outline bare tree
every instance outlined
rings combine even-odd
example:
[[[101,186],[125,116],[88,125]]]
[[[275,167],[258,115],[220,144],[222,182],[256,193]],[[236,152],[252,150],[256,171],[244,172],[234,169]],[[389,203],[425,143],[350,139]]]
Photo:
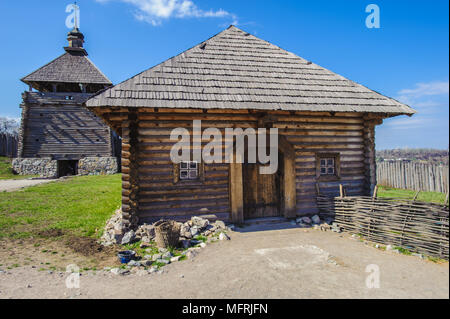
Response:
[[[20,120],[6,117],[0,117],[0,133],[5,133],[14,135],[18,135],[19,130],[20,126]]]

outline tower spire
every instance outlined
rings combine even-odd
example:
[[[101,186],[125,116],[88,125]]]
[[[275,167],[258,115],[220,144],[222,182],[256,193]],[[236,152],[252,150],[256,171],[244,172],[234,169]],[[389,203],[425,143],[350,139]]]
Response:
[[[84,41],[84,36],[79,29],[78,12],[77,14],[78,8],[76,1],[74,4],[74,11],[75,9],[74,16],[74,25],[72,30],[68,33],[67,38],[67,39],[69,43],[68,47],[63,48],[68,52],[73,51],[83,52],[85,54],[87,54],[83,47]]]

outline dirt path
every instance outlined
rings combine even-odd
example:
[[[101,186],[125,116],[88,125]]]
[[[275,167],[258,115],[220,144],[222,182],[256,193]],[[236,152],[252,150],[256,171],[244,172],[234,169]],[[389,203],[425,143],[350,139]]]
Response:
[[[27,187],[41,184],[51,182],[56,180],[54,179],[23,179],[21,180],[0,180],[0,192],[7,191],[7,192],[14,191]]]
[[[262,231],[240,232],[231,232],[232,240],[210,244],[194,259],[171,264],[165,267],[162,274],[155,273],[142,276],[135,274],[124,276],[117,275],[104,271],[83,273],[80,279],[80,289],[68,289],[65,285],[66,273],[39,271],[28,266],[8,270],[0,274],[0,298],[449,298],[449,263],[437,264],[412,256],[407,256],[379,250],[352,238],[347,235],[295,228]],[[366,279],[369,274],[366,270],[367,265],[378,265],[380,272],[380,288],[369,289],[366,285]]]

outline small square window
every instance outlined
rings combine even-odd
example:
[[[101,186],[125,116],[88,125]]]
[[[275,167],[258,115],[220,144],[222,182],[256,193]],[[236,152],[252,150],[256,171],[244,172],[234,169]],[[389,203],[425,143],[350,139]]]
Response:
[[[334,157],[325,157],[325,156],[319,158],[319,162],[320,166],[319,171],[321,176],[332,176],[336,175],[336,158]]]
[[[195,161],[191,161],[187,162],[181,162],[180,165],[180,180],[197,180],[198,178],[198,163]]]

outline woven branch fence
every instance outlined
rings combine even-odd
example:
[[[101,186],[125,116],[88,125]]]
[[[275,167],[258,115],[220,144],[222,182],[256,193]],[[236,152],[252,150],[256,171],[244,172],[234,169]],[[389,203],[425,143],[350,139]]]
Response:
[[[370,241],[382,244],[402,247],[413,252],[448,260],[449,256],[449,210],[448,205],[443,205],[419,202],[411,200],[388,198],[377,198],[361,196],[341,197],[333,198],[319,195],[317,199],[319,208],[323,217],[331,217],[345,231],[363,236]]]
[[[5,133],[0,133],[0,156],[4,156],[12,158],[17,157],[18,143],[18,137],[15,135],[13,135]]]
[[[377,180],[379,185],[395,188],[415,190],[418,191],[425,191],[447,193],[449,192],[449,167],[447,166],[432,164],[396,161],[394,162],[383,162],[377,163]]]

